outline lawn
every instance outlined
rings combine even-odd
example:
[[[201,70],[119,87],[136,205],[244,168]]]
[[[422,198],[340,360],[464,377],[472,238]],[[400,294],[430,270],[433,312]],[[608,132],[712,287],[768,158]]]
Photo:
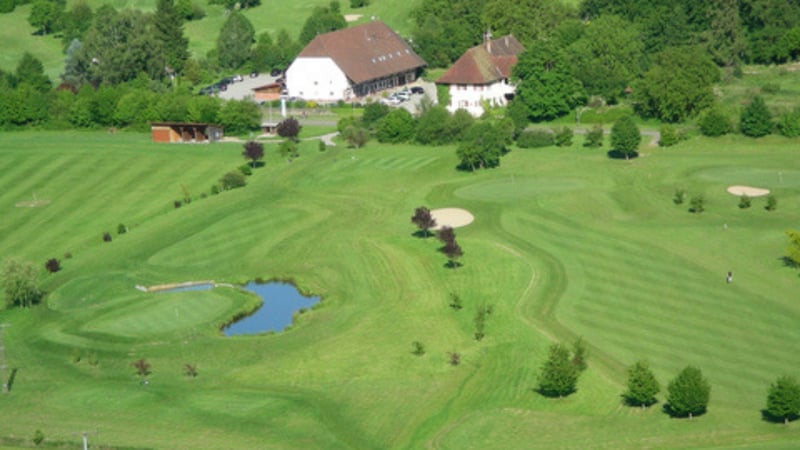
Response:
[[[756,141],[732,136],[717,140],[697,138],[669,149],[647,147],[631,162],[609,159],[605,150],[573,149],[514,150],[502,160],[502,167],[473,174],[455,171],[454,149],[370,144],[357,151],[336,147],[320,153],[314,140],[301,143],[300,157],[289,164],[271,150],[244,188],[210,196],[210,187],[222,174],[244,163],[239,144],[187,145],[152,144],[144,133],[0,133],[0,210],[0,254],[42,263],[58,256],[64,270],[41,278],[49,294],[46,306],[1,312],[9,367],[16,370],[11,394],[0,398],[0,444],[15,446],[41,428],[48,440],[80,442],[77,433],[89,430],[94,445],[169,448],[569,448],[792,448],[800,437],[797,423],[786,427],[761,420],[767,386],[782,373],[796,374],[800,338],[797,271],[781,264],[787,241],[783,231],[800,224],[800,169],[796,168],[797,142],[774,137]],[[256,278],[293,278],[303,290],[323,296],[320,306],[301,316],[288,331],[274,335],[225,338],[217,327],[255,300],[232,289],[164,294],[141,293],[133,286],[206,279],[239,283]],[[620,404],[627,365],[646,357],[663,387],[686,364],[698,365],[713,385],[708,413],[691,421],[671,419],[660,411],[664,401],[644,411]],[[577,393],[563,399],[545,399],[533,391],[548,346],[555,341],[570,343],[580,335],[590,345],[589,368],[581,377]],[[477,220],[456,233],[465,252],[460,269],[448,269],[434,239],[416,238],[409,218],[419,205],[467,208]],[[777,211],[765,212],[763,198],[744,211],[724,188],[735,183],[771,188],[779,200]],[[677,187],[706,197],[706,213],[694,215],[671,201]],[[473,318],[478,305],[493,305],[483,341],[473,340]],[[153,364],[149,385],[141,385],[131,364],[141,357]],[[450,292],[461,295],[465,308],[457,312],[447,306]],[[181,373],[184,363],[197,364],[199,376],[193,380]],[[175,210],[172,203],[187,191],[194,201]],[[425,344],[425,356],[412,355],[412,341]],[[459,367],[447,364],[450,351],[462,354]],[[40,207],[16,207],[36,197]],[[116,235],[120,222],[130,227],[128,234]],[[726,272],[734,271],[734,283],[725,284]],[[104,231],[112,232],[113,242],[102,242]]]

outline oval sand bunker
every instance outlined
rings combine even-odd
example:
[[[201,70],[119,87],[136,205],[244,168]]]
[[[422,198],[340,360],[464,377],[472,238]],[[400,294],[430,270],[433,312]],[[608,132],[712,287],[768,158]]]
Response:
[[[744,186],[734,185],[736,186],[730,186],[727,188],[727,192],[737,196],[746,195],[750,197],[757,197],[766,195],[770,193],[770,190],[767,189]]]
[[[448,226],[452,228],[456,228],[466,226],[474,221],[474,216],[467,210],[459,208],[441,208],[430,211],[432,216],[436,221],[437,226],[432,229],[437,230],[444,226]]]

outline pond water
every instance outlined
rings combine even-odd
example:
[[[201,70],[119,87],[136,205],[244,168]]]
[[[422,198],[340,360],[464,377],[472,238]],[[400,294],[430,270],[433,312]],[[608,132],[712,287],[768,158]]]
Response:
[[[262,284],[251,282],[243,287],[243,288],[260,296],[263,302],[262,306],[253,314],[233,323],[222,330],[226,336],[256,334],[271,331],[282,331],[293,322],[293,314],[303,308],[309,308],[320,301],[320,297],[304,297],[293,284],[278,282],[271,282]]]
[[[319,296],[307,297],[302,295],[295,286],[289,283],[279,282],[259,283],[251,282],[240,288],[254,293],[261,297],[263,304],[254,313],[231,324],[223,329],[223,333],[227,336],[257,334],[271,331],[278,332],[283,330],[292,323],[294,313],[303,308],[309,308],[320,301]],[[179,287],[163,290],[158,292],[178,292],[208,290],[212,289],[215,285],[206,283]]]

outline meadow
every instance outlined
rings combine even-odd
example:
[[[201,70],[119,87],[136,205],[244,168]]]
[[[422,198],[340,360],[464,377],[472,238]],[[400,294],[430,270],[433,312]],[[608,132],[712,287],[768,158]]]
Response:
[[[265,166],[256,170],[244,188],[208,196],[210,188],[222,174],[244,163],[239,144],[187,145],[151,144],[148,134],[89,132],[18,132],[0,134],[0,255],[42,263],[51,256],[61,259],[63,271],[42,275],[47,302],[29,310],[2,310],[7,361],[14,374],[11,394],[0,397],[0,445],[21,446],[40,428],[49,441],[80,442],[79,432],[89,431],[92,445],[150,448],[793,448],[800,437],[797,423],[782,426],[761,420],[768,385],[782,374],[800,375],[796,361],[800,339],[797,271],[782,264],[788,241],[783,231],[800,224],[800,173],[796,139],[695,138],[668,149],[643,145],[640,156],[629,162],[608,158],[606,149],[565,148],[511,151],[497,169],[468,173],[456,171],[454,149],[371,143],[356,151],[339,146],[320,153],[314,140],[302,143],[299,158],[288,164],[267,144]],[[258,278],[293,279],[302,290],[323,296],[323,301],[280,334],[223,338],[218,326],[258,300],[232,289],[164,294],[141,293],[134,286],[209,279],[237,283]],[[700,367],[713,386],[708,412],[690,421],[662,413],[663,399],[647,411],[622,405],[627,365],[646,358],[663,386],[688,363]],[[571,343],[580,336],[590,345],[589,364],[574,395],[561,399],[543,398],[533,388],[551,342]],[[465,253],[462,267],[449,269],[435,239],[416,238],[410,216],[419,205],[467,208],[477,220],[455,232]],[[765,211],[763,198],[744,211],[724,188],[735,183],[771,188],[779,201],[777,211]],[[706,213],[693,214],[671,201],[677,188],[706,196]],[[493,305],[483,341],[473,340],[473,317],[479,305]],[[148,385],[142,385],[131,364],[141,357],[153,364]],[[465,306],[458,312],[448,307],[450,293],[460,294]],[[175,210],[172,203],[187,191],[194,201]],[[185,363],[198,365],[195,379],[182,374]],[[412,341],[424,343],[425,355],[412,355]],[[449,352],[461,353],[461,365],[448,364]],[[115,234],[120,222],[131,228],[125,235]],[[39,207],[16,206],[35,198]],[[734,271],[734,283],[725,284],[726,272]],[[108,230],[114,239],[108,244],[100,236]]]

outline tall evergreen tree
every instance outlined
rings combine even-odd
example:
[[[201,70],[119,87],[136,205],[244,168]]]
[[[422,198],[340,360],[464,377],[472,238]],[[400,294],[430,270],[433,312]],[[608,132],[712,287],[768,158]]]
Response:
[[[217,42],[217,56],[219,63],[223,68],[230,69],[237,69],[244,65],[250,56],[250,49],[254,39],[255,34],[253,26],[247,18],[241,13],[237,11],[232,11],[221,29]]]
[[[183,34],[183,20],[175,4],[175,0],[158,0],[155,14],[153,18],[154,37],[160,46],[166,66],[171,70],[180,73],[185,62],[189,57],[188,44],[188,40]]]
[[[755,96],[747,106],[742,111],[740,119],[740,129],[743,134],[750,137],[761,137],[770,134],[774,127],[771,113],[769,109],[761,96]]]
[[[570,351],[564,346],[560,344],[554,344],[550,346],[548,359],[543,365],[538,378],[538,391],[543,395],[550,397],[562,397],[575,392],[579,371],[577,367],[570,361]]]
[[[18,63],[15,73],[15,77],[17,84],[27,84],[40,92],[46,92],[50,90],[52,84],[48,77],[45,75],[43,65],[41,61],[28,52],[25,52]]]
[[[299,36],[300,43],[304,45],[310,43],[317,35],[341,29],[346,28],[347,24],[339,8],[338,2],[333,1],[329,7],[322,6],[316,7],[306,21]]]
[[[628,369],[627,391],[623,395],[628,404],[644,408],[657,402],[655,396],[660,390],[660,386],[646,361],[638,361]]]
[[[705,35],[709,51],[717,64],[726,67],[733,67],[740,64],[744,51],[744,41],[742,35],[743,31],[739,11],[739,0],[712,0],[708,13],[710,20],[710,28]]]
[[[711,388],[709,382],[704,378],[700,369],[692,366],[687,366],[669,383],[667,399],[668,403],[668,411],[673,415],[679,417],[688,417],[690,419],[696,414],[701,414],[705,412],[709,401]]]
[[[800,414],[800,385],[796,379],[790,376],[782,376],[775,381],[770,387],[768,392],[766,412],[775,419],[782,419],[784,424],[788,424],[789,420],[795,420]]]

